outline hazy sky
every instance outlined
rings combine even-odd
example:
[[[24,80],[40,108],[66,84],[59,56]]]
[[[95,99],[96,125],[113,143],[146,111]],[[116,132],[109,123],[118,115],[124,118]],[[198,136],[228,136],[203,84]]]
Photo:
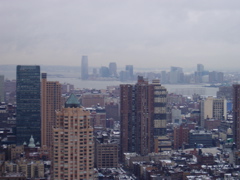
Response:
[[[89,63],[90,66],[108,66],[109,62],[117,62],[118,66],[122,67],[128,64],[132,64],[136,67],[154,67],[158,68],[171,66],[190,67],[195,67],[197,63],[202,63],[207,68],[240,68],[240,0],[143,0],[32,0],[0,0],[0,64],[30,64],[61,65],[80,66],[81,58],[82,55],[88,55]]]

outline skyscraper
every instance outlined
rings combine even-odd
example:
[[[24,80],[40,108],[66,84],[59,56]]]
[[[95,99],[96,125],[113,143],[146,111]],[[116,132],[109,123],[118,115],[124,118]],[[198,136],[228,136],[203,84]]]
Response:
[[[110,76],[117,77],[117,66],[116,62],[110,62],[109,65],[109,70]]]
[[[40,66],[26,66],[18,65],[17,68],[17,76],[16,93],[17,99],[16,97],[17,105],[16,126],[17,140],[17,144],[22,144],[26,142],[30,139],[31,135],[33,135],[35,140],[40,143],[41,141],[41,114],[40,91]]]
[[[4,92],[4,75],[0,75],[0,102],[4,102],[4,97],[5,99]]]
[[[128,78],[129,80],[133,80],[133,76],[134,78],[133,73],[133,65],[126,65],[126,68],[125,69],[128,73]]]
[[[168,137],[166,137],[167,114],[167,109],[166,111],[167,103],[167,93],[168,93],[166,88],[159,83],[161,82],[157,79],[152,81],[152,84],[148,85],[150,86],[150,101],[151,107],[150,105],[151,113],[151,117],[153,122],[154,132],[154,152],[159,152],[167,150],[171,150],[171,143]]]
[[[200,64],[197,64],[197,72],[203,72],[204,70],[204,65]]]
[[[65,108],[62,108],[62,110],[56,112],[56,125],[53,131],[54,144],[53,145],[53,179],[57,180],[64,179],[70,180],[73,179],[86,179],[90,180],[95,178],[93,177],[94,171],[94,148],[93,133],[93,129],[90,125],[90,112],[81,107],[79,102],[74,94],[71,94],[65,104]]]
[[[52,143],[52,129],[55,125],[56,118],[56,114],[55,111],[61,109],[61,85],[59,82],[55,81],[47,81],[47,75],[46,73],[42,73],[41,92],[41,115],[42,121],[41,126],[42,124],[41,131],[41,146],[46,145],[47,147],[51,147]]]
[[[120,99],[121,103],[120,107],[121,117],[121,154],[128,152],[136,152],[141,155],[145,155],[158,149],[158,137],[166,135],[166,98],[167,92],[165,88],[159,83],[159,80],[154,80],[152,84],[149,84],[148,81],[144,80],[143,77],[138,77],[138,81],[136,85],[126,84],[120,85],[120,93],[121,91]]]
[[[182,68],[178,67],[171,67],[171,68],[170,74],[169,81],[171,84],[180,83],[181,81],[181,75],[183,72]]]
[[[109,72],[109,68],[105,66],[102,66],[100,69],[100,76],[103,77],[109,77],[110,73]]]
[[[88,56],[82,56],[81,67],[81,79],[83,80],[87,80],[88,78]]]
[[[240,149],[240,84],[237,84],[233,85],[233,129],[234,141],[236,145],[237,149]]]

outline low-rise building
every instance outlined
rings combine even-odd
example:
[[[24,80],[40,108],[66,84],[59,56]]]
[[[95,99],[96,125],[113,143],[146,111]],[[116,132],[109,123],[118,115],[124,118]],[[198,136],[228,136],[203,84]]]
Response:
[[[30,161],[23,158],[16,160],[15,162],[11,161],[5,161],[4,165],[4,169],[5,173],[20,173],[24,174],[25,177],[30,178],[44,178],[44,165],[43,161]]]
[[[198,147],[199,145],[205,147],[210,147],[214,146],[212,144],[212,133],[208,131],[200,130],[191,130],[189,133],[189,146],[190,148],[194,148],[197,144]]]

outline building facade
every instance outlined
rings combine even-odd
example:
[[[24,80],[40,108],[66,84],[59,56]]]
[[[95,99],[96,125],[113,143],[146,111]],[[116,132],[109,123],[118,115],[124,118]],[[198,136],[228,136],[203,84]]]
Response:
[[[182,119],[181,110],[176,108],[173,108],[171,111],[172,119],[172,123],[181,124],[182,123]]]
[[[209,97],[204,100],[201,101],[201,126],[204,127],[205,125],[204,121],[206,120],[204,119],[212,119],[221,120],[225,120],[227,115],[227,103],[226,99],[222,98],[219,98]]]
[[[154,152],[160,152],[166,150],[171,150],[171,143],[168,137],[166,137],[167,114],[167,108],[166,110],[167,104],[167,89],[163,86],[161,85],[159,80],[153,80],[151,85],[150,83],[149,87],[150,85],[150,100],[149,98],[150,103],[151,115],[151,119],[153,120],[154,142]]]
[[[133,72],[133,65],[126,65],[125,69],[127,73],[128,80],[133,80],[134,77]]]
[[[238,84],[234,85],[233,86],[233,129],[234,141],[236,145],[237,149],[240,149],[240,85]]]
[[[65,108],[61,109],[62,110],[56,112],[56,125],[53,131],[53,140],[54,138],[53,147],[53,153],[52,157],[53,161],[53,171],[52,178],[55,180],[72,180],[77,179],[82,180],[86,179],[90,180],[95,178],[93,177],[94,171],[94,148],[93,133],[93,129],[90,125],[90,112],[81,107],[75,95],[71,94],[65,104]]]
[[[91,107],[97,105],[99,105],[103,107],[105,106],[105,99],[106,95],[102,93],[84,93],[86,94],[82,94],[81,98],[82,104],[85,107]]]
[[[174,127],[174,149],[178,149],[183,147],[183,145],[188,144],[188,138],[190,129],[187,127],[183,125],[178,126]]]
[[[181,74],[182,76],[183,72],[182,68],[178,67],[171,67],[171,69],[169,77],[169,81],[171,84],[182,83]]]
[[[29,179],[40,179],[44,178],[44,162],[42,161],[30,161],[22,158],[22,159],[17,160],[14,164],[12,161],[6,161],[4,165],[5,172],[8,173],[23,173],[24,176]],[[8,179],[13,179],[11,178],[5,178]],[[19,179],[18,177],[17,179]]]
[[[117,77],[117,66],[116,62],[110,62],[109,65],[109,72],[111,77]]]
[[[212,137],[212,133],[210,131],[198,130],[190,130],[189,135],[189,147],[192,148],[200,146],[207,147],[213,147]]]
[[[103,65],[100,69],[99,73],[101,77],[106,78],[110,76],[110,72],[108,67],[104,66]]]
[[[4,102],[5,101],[5,97],[4,86],[4,75],[0,75],[0,102]]]
[[[41,141],[41,110],[40,85],[41,87],[40,80],[40,66],[26,66],[18,65],[17,68],[17,79],[16,92],[17,100],[16,98],[17,105],[16,126],[17,144],[22,144],[25,142],[29,143],[28,142],[29,138],[33,135],[34,135],[35,141],[40,143]]]
[[[97,139],[95,142],[95,167],[98,168],[117,168],[118,166],[118,144],[116,143],[105,142],[101,142],[101,141]]]
[[[88,56],[82,56],[81,67],[81,79],[83,80],[87,80],[88,78]]]
[[[143,77],[138,77],[138,81],[135,85],[127,84],[120,85],[120,93],[121,91],[120,100],[121,132],[121,155],[126,152],[135,152],[141,155],[146,155],[151,152],[158,151],[158,144],[153,143],[159,141],[153,141],[160,136],[166,136],[166,98],[167,92],[165,88],[159,83],[159,80],[155,81],[151,84],[148,83],[148,81],[144,80]]]
[[[41,144],[42,146],[46,145],[47,147],[51,147],[52,143],[52,129],[55,125],[56,115],[55,111],[61,109],[61,85],[59,82],[51,81],[47,81],[47,75],[46,73],[42,73],[41,92],[41,115],[42,121],[41,126]]]

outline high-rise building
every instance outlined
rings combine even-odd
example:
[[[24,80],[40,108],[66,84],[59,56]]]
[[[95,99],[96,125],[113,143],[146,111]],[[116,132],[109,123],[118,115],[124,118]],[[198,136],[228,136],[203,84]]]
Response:
[[[119,105],[118,103],[110,102],[109,103],[105,103],[106,114],[106,118],[108,119],[113,118],[115,122],[116,121],[119,121]]]
[[[40,80],[40,66],[28,66],[18,65],[17,68],[17,75],[16,94],[17,98],[16,100],[17,104],[16,119],[16,126],[17,144],[23,144],[24,142],[28,143],[29,138],[30,140],[31,135],[33,135],[35,140],[40,143],[41,141],[41,112],[40,91],[41,87]]]
[[[182,68],[178,67],[171,67],[170,75],[169,77],[169,81],[171,84],[180,83],[182,82],[183,71]]]
[[[221,72],[211,71],[213,72],[209,72],[209,83],[223,83],[224,79],[224,74],[225,73]]]
[[[53,157],[52,155],[53,163],[53,179],[55,180],[66,179],[64,180],[82,179],[86,179],[90,180],[95,178],[93,177],[94,171],[94,148],[93,133],[93,129],[90,125],[90,112],[85,109],[86,108],[81,107],[79,102],[75,95],[71,93],[71,95],[67,100],[64,108],[56,112],[56,125],[53,131],[53,137],[54,141],[53,146]]]
[[[166,71],[161,71],[161,83],[168,83],[168,80]]]
[[[88,78],[88,56],[82,56],[81,67],[81,79],[83,80],[87,80]]]
[[[117,77],[117,66],[116,62],[110,62],[109,65],[109,70],[110,76],[115,77]]]
[[[129,79],[128,74],[130,74],[126,71],[120,71],[119,76],[120,81],[122,81],[123,82],[128,80]]]
[[[204,70],[204,65],[200,64],[197,64],[197,72],[203,72]]]
[[[116,77],[117,75],[117,66],[116,62],[110,62],[109,65],[109,70],[110,76]]]
[[[204,66],[201,64],[197,64],[197,72],[196,70],[194,74],[195,82],[196,83],[202,83],[206,81],[205,79],[208,79],[208,72],[206,71],[204,71]],[[207,81],[208,83],[208,80]]]
[[[158,141],[153,140],[160,138],[158,137],[166,135],[166,98],[167,92],[165,88],[159,83],[159,80],[154,80],[152,84],[149,84],[148,81],[144,80],[143,77],[138,77],[138,82],[134,85],[128,84],[124,84],[120,85],[120,89],[121,93],[120,98],[121,106],[120,104],[121,128],[121,155],[126,152],[136,152],[141,155],[145,155],[152,152],[156,151],[158,148]]]
[[[125,69],[128,74],[128,78],[129,80],[133,80],[134,77],[133,72],[133,65],[126,65],[126,68]]]
[[[47,147],[51,147],[52,143],[52,129],[55,125],[56,115],[55,111],[61,109],[61,85],[59,82],[55,81],[47,81],[47,75],[46,73],[42,73],[41,92],[41,115],[42,121],[41,126],[41,146],[46,145]]]
[[[151,117],[153,119],[154,125],[154,152],[168,151],[171,150],[172,143],[166,135],[167,116],[167,112],[166,108],[167,104],[167,89],[163,86],[161,85],[159,80],[152,80],[152,84],[150,84],[150,98],[149,100],[151,105],[150,108],[151,109],[153,114]]]
[[[5,98],[5,102],[8,103],[12,103],[12,104],[16,103],[16,80],[6,80],[4,83]]]
[[[108,67],[104,66],[103,65],[100,69],[100,76],[103,77],[109,77],[110,76],[109,69]]]
[[[220,98],[225,98],[230,101],[232,101],[233,97],[233,86],[220,86],[219,89],[219,91],[217,91],[217,97]]]
[[[0,102],[4,102],[5,97],[4,99],[5,96],[4,95],[4,75],[0,75]]]
[[[227,115],[227,103],[226,99],[222,98],[219,98],[209,97],[204,100],[201,101],[201,125],[202,127],[206,126],[204,124],[205,119],[212,119],[221,120],[225,120]]]
[[[234,141],[236,145],[237,149],[240,149],[240,84],[237,84],[233,85],[233,129]]]

